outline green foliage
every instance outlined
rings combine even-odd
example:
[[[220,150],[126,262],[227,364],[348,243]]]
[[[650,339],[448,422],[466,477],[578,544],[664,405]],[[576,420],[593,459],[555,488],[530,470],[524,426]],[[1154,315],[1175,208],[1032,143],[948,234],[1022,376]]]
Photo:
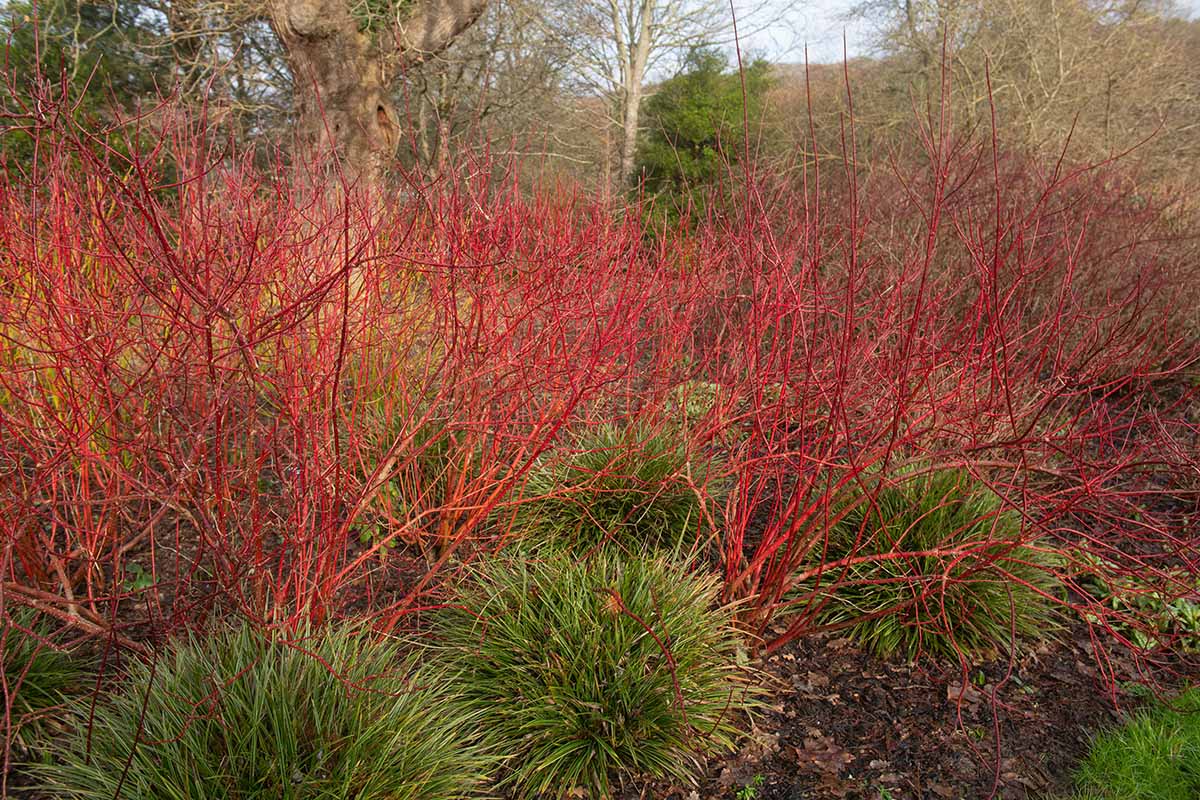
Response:
[[[1200,795],[1200,689],[1194,689],[1168,704],[1159,704],[1136,714],[1120,728],[1099,735],[1093,742],[1088,755],[1076,776],[1077,800],[1193,800]]]
[[[133,593],[139,593],[153,586],[154,582],[153,574],[136,562],[129,562],[125,568],[127,576],[123,584],[126,590]]]
[[[0,693],[0,704],[11,699],[11,716],[15,732],[23,738],[36,739],[51,712],[61,707],[85,686],[86,669],[68,654],[47,644],[52,637],[50,627],[26,609],[20,609],[3,623],[1,652],[5,690]],[[24,737],[23,729],[31,735]]]
[[[727,611],[714,607],[719,585],[714,577],[688,575],[679,565],[663,559],[627,558],[607,548],[581,564],[560,551],[542,558],[537,554],[485,561],[458,606],[443,613],[438,626],[450,656],[462,669],[462,692],[498,751],[511,757],[500,785],[520,797],[609,796],[614,777],[640,775],[683,781],[694,779],[698,757],[733,747],[733,713],[748,697],[735,665],[739,639]]]
[[[678,385],[672,393],[672,401],[677,407],[681,416],[690,423],[703,418],[710,413],[717,404],[720,397],[720,388],[718,384],[712,382],[699,380],[690,380]]]
[[[819,614],[824,623],[856,622],[849,628],[853,636],[872,651],[884,656],[899,652],[912,659],[923,653],[936,657],[952,657],[997,647],[1011,650],[1021,639],[1043,637],[1056,626],[1050,600],[1060,589],[1051,569],[1053,560],[1038,548],[1021,543],[1021,520],[1013,510],[1004,510],[1001,498],[961,470],[947,469],[901,475],[890,483],[874,478],[866,496],[856,498],[840,522],[829,531],[825,563],[854,558],[869,559],[843,567],[831,567],[821,580],[820,600],[827,603]]]
[[[386,480],[373,494],[372,501],[356,523],[356,530],[360,543],[366,546],[381,543],[380,554],[382,558],[398,543],[392,533],[410,521],[419,520],[422,531],[436,529],[448,505],[454,505],[460,491],[480,472],[482,456],[479,442],[451,424],[451,418],[421,398],[408,398],[396,385],[378,388],[378,396],[367,401],[358,420],[360,430],[346,433],[347,438],[359,437],[361,450],[367,457],[380,460],[390,453]],[[360,463],[357,477],[365,482],[378,464]],[[354,364],[356,370],[371,370],[370,365]],[[364,372],[366,379],[379,378]],[[408,538],[415,536],[417,531],[410,531]]]
[[[172,645],[154,664],[135,663],[124,687],[96,707],[92,725],[80,727],[59,750],[56,762],[36,770],[54,797],[105,800],[118,796],[147,800],[229,798],[364,800],[471,797],[487,764],[470,733],[474,721],[446,690],[442,676],[404,661],[393,644],[377,641],[358,630],[333,631],[289,646],[246,627]]]
[[[649,546],[679,549],[688,546],[703,523],[698,488],[705,487],[711,465],[691,459],[681,431],[667,429],[652,431],[644,427],[604,424],[579,437],[572,448],[572,455],[561,461],[546,461],[533,470],[525,486],[525,496],[533,499],[519,506],[515,522],[517,530],[538,540],[565,543],[589,549],[608,541],[636,550]]]
[[[386,537],[389,531],[411,517],[438,508],[444,497],[451,449],[445,420],[431,418],[407,431],[403,426],[389,427],[373,449],[380,456],[397,440],[404,442],[394,454],[397,466],[392,474],[376,493],[373,513],[365,514],[359,532],[360,541],[364,544]],[[402,422],[411,422],[405,414],[398,414],[392,419]],[[393,546],[395,539],[385,541],[385,546]]]
[[[411,0],[355,0],[350,7],[350,12],[358,24],[360,31],[374,35],[394,24],[399,20],[403,18],[406,11],[411,4]]]
[[[752,61],[744,70],[745,94],[741,75],[730,67],[727,57],[716,48],[700,47],[690,52],[680,74],[662,83],[644,105],[645,132],[639,144],[637,165],[647,191],[658,200],[657,211],[669,221],[677,221],[681,208],[689,203],[698,212],[703,212],[709,194],[723,175],[727,164],[738,162],[746,143],[745,121],[749,121],[752,136],[760,121],[765,93],[770,84],[769,64],[764,60]]]
[[[760,796],[761,787],[765,784],[765,777],[761,774],[756,774],[750,782],[738,789],[735,795],[736,800],[757,800]]]
[[[157,86],[169,88],[173,79],[171,50],[160,40],[168,35],[165,17],[127,0],[106,3],[82,3],[75,0],[52,0],[36,3],[37,28],[33,24],[36,6],[28,2],[7,3],[0,28],[8,41],[7,66],[21,76],[43,75],[56,86],[64,78],[74,101],[71,112],[78,117],[104,118],[113,103],[129,109],[138,99],[156,96]],[[24,132],[9,131],[0,145],[0,154],[22,163],[33,157],[33,139]],[[29,81],[16,81],[17,95],[10,93],[10,87],[0,81],[0,102],[7,109],[36,107]],[[121,149],[120,137],[111,137],[110,145]]]
[[[1174,570],[1163,576],[1154,576],[1154,584],[1141,579],[1137,571],[1117,569],[1110,563],[1080,551],[1075,558],[1085,566],[1079,580],[1089,594],[1115,613],[1108,619],[1138,647],[1149,650],[1164,646],[1183,653],[1200,653],[1200,584],[1185,570]],[[1191,590],[1184,592],[1163,592],[1163,586],[1169,586]],[[1137,624],[1126,624],[1123,619],[1130,619]]]

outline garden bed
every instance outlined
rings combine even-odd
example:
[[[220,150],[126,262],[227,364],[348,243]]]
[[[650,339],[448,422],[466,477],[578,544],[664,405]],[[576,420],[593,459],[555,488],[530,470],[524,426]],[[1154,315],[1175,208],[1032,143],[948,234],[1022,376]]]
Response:
[[[710,760],[697,787],[650,783],[629,785],[617,797],[665,800],[881,800],[936,800],[995,797],[1012,800],[1068,795],[1074,774],[1096,734],[1117,724],[1122,717],[1098,677],[1087,627],[1077,624],[1059,639],[1046,642],[1013,663],[995,658],[962,675],[958,670],[916,665],[897,659],[880,659],[835,634],[802,638],[765,657],[759,680],[768,691],[751,724],[739,720],[748,731],[734,756]],[[9,796],[26,800],[50,800],[46,794],[23,788],[29,779],[18,766],[9,773]],[[1114,662],[1116,681],[1136,680],[1136,666],[1129,660]],[[1137,695],[1120,695],[1119,702],[1125,712],[1141,703]],[[1200,675],[1171,674],[1176,685],[1195,685]]]
[[[28,692],[30,712],[2,720],[7,735],[47,722],[36,771],[65,798],[159,800],[158,788],[208,775],[188,797],[469,797],[474,789],[529,798],[667,798],[1030,798],[1064,791],[1092,736],[1117,718],[1110,690],[1126,681],[1169,689],[1196,677],[1153,663],[1165,651],[1196,661],[1200,638],[1198,422],[1196,260],[1132,188],[1098,170],[1063,174],[940,131],[907,180],[848,173],[831,187],[764,180],[747,209],[668,234],[643,228],[634,210],[493,186],[482,176],[448,183],[409,208],[302,187],[280,200],[278,176],[239,171],[184,140],[177,164],[203,163],[186,182],[143,153],[118,170],[71,125],[45,134],[46,171],[0,179],[0,214],[13,223],[0,248],[0,417],[5,427],[0,488],[0,621],[68,646],[87,664],[69,691]],[[403,795],[399,768],[376,746],[375,707],[346,710],[342,679],[357,658],[387,641],[438,662],[428,707],[391,706],[387,732],[468,765],[463,790],[425,791],[429,770],[417,769]],[[237,682],[260,654],[310,681],[309,704],[267,668],[258,675],[274,694]],[[295,653],[341,627],[345,672],[318,669]],[[108,774],[97,776],[90,736],[115,718],[124,727],[107,741]],[[439,702],[464,725],[430,742]],[[156,684],[156,665],[174,658],[194,669]],[[761,698],[745,742],[731,727]],[[6,663],[4,702],[23,697]],[[258,701],[271,705],[273,730],[256,723]],[[163,753],[187,738],[186,758]]]
[[[1070,796],[1074,775],[1096,735],[1119,724],[1123,714],[1143,704],[1139,694],[1118,694],[1119,709],[1098,678],[1086,628],[1079,624],[1060,640],[1048,642],[1018,661],[991,660],[968,672],[966,685],[959,672],[876,658],[842,637],[820,636],[792,643],[766,658],[767,685],[773,687],[764,710],[755,717],[751,730],[736,756],[711,762],[699,787],[646,784],[629,787],[621,799],[696,800],[937,800],[996,797],[1011,800]],[[1117,680],[1136,680],[1136,667],[1129,661],[1117,664]],[[1178,686],[1196,685],[1200,674],[1174,675]]]
[[[759,786],[762,800],[812,800],[900,798],[935,800],[990,797],[1035,798],[1069,790],[1074,769],[1086,753],[1090,737],[1119,719],[1115,708],[1098,681],[1087,633],[1078,625],[1060,641],[1045,643],[1010,665],[1007,660],[991,660],[963,675],[956,669],[941,669],[876,658],[841,637],[825,636],[803,639],[768,656],[765,667],[775,688],[747,743],[735,757],[712,766],[697,794],[702,798],[733,798],[741,787]],[[649,793],[654,797],[689,797],[690,790],[671,794]]]

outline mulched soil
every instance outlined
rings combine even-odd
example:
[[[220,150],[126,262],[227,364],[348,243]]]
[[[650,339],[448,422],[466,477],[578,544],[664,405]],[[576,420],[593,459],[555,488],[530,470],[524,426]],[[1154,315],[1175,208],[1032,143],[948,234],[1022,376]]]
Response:
[[[700,787],[683,789],[658,785],[630,787],[621,799],[700,800],[735,798],[741,788],[756,785],[755,800],[974,800],[978,798],[1041,798],[1070,790],[1070,775],[1086,753],[1089,737],[1120,719],[1098,676],[1085,628],[1078,626],[1056,643],[1048,644],[1010,664],[1007,659],[985,663],[963,675],[958,669],[942,670],[882,660],[860,650],[845,638],[810,637],[783,648],[767,658],[766,668],[772,692],[753,724],[753,733],[736,755],[711,765]]]

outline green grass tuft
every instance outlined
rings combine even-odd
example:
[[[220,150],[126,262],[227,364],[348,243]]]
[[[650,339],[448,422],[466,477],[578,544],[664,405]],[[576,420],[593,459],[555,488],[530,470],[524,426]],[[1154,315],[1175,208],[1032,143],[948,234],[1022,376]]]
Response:
[[[402,660],[394,644],[376,641],[358,630],[333,631],[289,647],[247,627],[172,645],[155,664],[136,664],[123,687],[97,706],[90,731],[83,725],[56,754],[58,760],[35,771],[54,797],[100,800],[119,796],[144,800],[204,800],[215,797],[282,800],[425,800],[473,797],[487,763],[470,734],[474,721],[452,698],[441,675]]]
[[[11,701],[11,720],[17,741],[29,746],[42,736],[44,728],[69,700],[85,688],[87,669],[69,654],[46,644],[53,638],[50,627],[27,610],[21,609],[2,622],[0,655],[3,661],[4,691],[0,693],[0,703]]]
[[[699,761],[708,754],[733,748],[735,712],[751,702],[736,665],[739,638],[726,611],[715,607],[718,585],[713,577],[688,575],[680,566],[664,559],[631,558],[606,548],[580,564],[561,551],[539,557],[494,558],[477,569],[460,607],[443,612],[438,625],[449,655],[462,669],[462,694],[481,720],[496,749],[508,757],[501,785],[518,797],[610,796],[614,780],[643,775],[687,782],[695,778]]]
[[[1093,742],[1088,755],[1076,776],[1077,794],[1073,795],[1074,800],[1194,800],[1200,796],[1200,689],[1194,689],[1167,705],[1160,704],[1136,714],[1120,728],[1099,735]]]
[[[379,540],[387,541],[383,553],[398,543],[390,533],[414,520],[423,519],[422,529],[436,529],[438,517],[447,510],[443,507],[453,500],[456,481],[468,484],[481,468],[481,455],[477,443],[469,439],[463,431],[455,430],[448,418],[420,405],[412,412],[404,399],[384,396],[368,403],[363,418],[365,452],[379,458],[391,450],[394,444],[401,443],[392,453],[394,461],[388,477],[377,490],[355,526],[361,544],[370,545]],[[365,481],[378,464],[360,464],[359,478]]]
[[[872,498],[862,496],[830,532],[824,563],[868,556],[869,560],[844,567],[831,567],[820,582],[832,588],[818,590],[818,600],[826,603],[819,616],[822,623],[854,623],[849,629],[853,637],[878,655],[953,657],[997,648],[1012,649],[1022,639],[1043,637],[1056,628],[1051,598],[1060,590],[1051,568],[1053,559],[1040,549],[1022,543],[1020,517],[1004,507],[1000,497],[961,470],[944,469],[925,473],[903,474],[891,482],[871,486]],[[813,592],[812,581],[804,588]]]
[[[705,487],[710,465],[690,458],[683,434],[672,430],[650,431],[640,426],[621,427],[606,423],[578,438],[570,456],[561,461],[543,463],[530,474],[523,494],[531,500],[518,506],[515,528],[539,541],[593,548],[609,540],[638,553],[648,546],[678,552],[691,547],[704,527],[697,487]]]

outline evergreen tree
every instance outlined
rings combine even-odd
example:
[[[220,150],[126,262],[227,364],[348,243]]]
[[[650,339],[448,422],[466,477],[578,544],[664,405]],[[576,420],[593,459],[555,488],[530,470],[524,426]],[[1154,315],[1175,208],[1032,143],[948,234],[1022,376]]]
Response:
[[[728,167],[738,162],[744,154],[747,134],[753,138],[759,123],[765,92],[770,84],[769,64],[760,58],[745,66],[744,77],[731,68],[727,57],[714,47],[702,47],[691,50],[679,74],[661,84],[646,104],[647,123],[639,149],[638,170],[647,194],[656,199],[656,212],[664,219],[675,223],[685,208],[691,207],[693,216],[704,212],[715,196]]]

